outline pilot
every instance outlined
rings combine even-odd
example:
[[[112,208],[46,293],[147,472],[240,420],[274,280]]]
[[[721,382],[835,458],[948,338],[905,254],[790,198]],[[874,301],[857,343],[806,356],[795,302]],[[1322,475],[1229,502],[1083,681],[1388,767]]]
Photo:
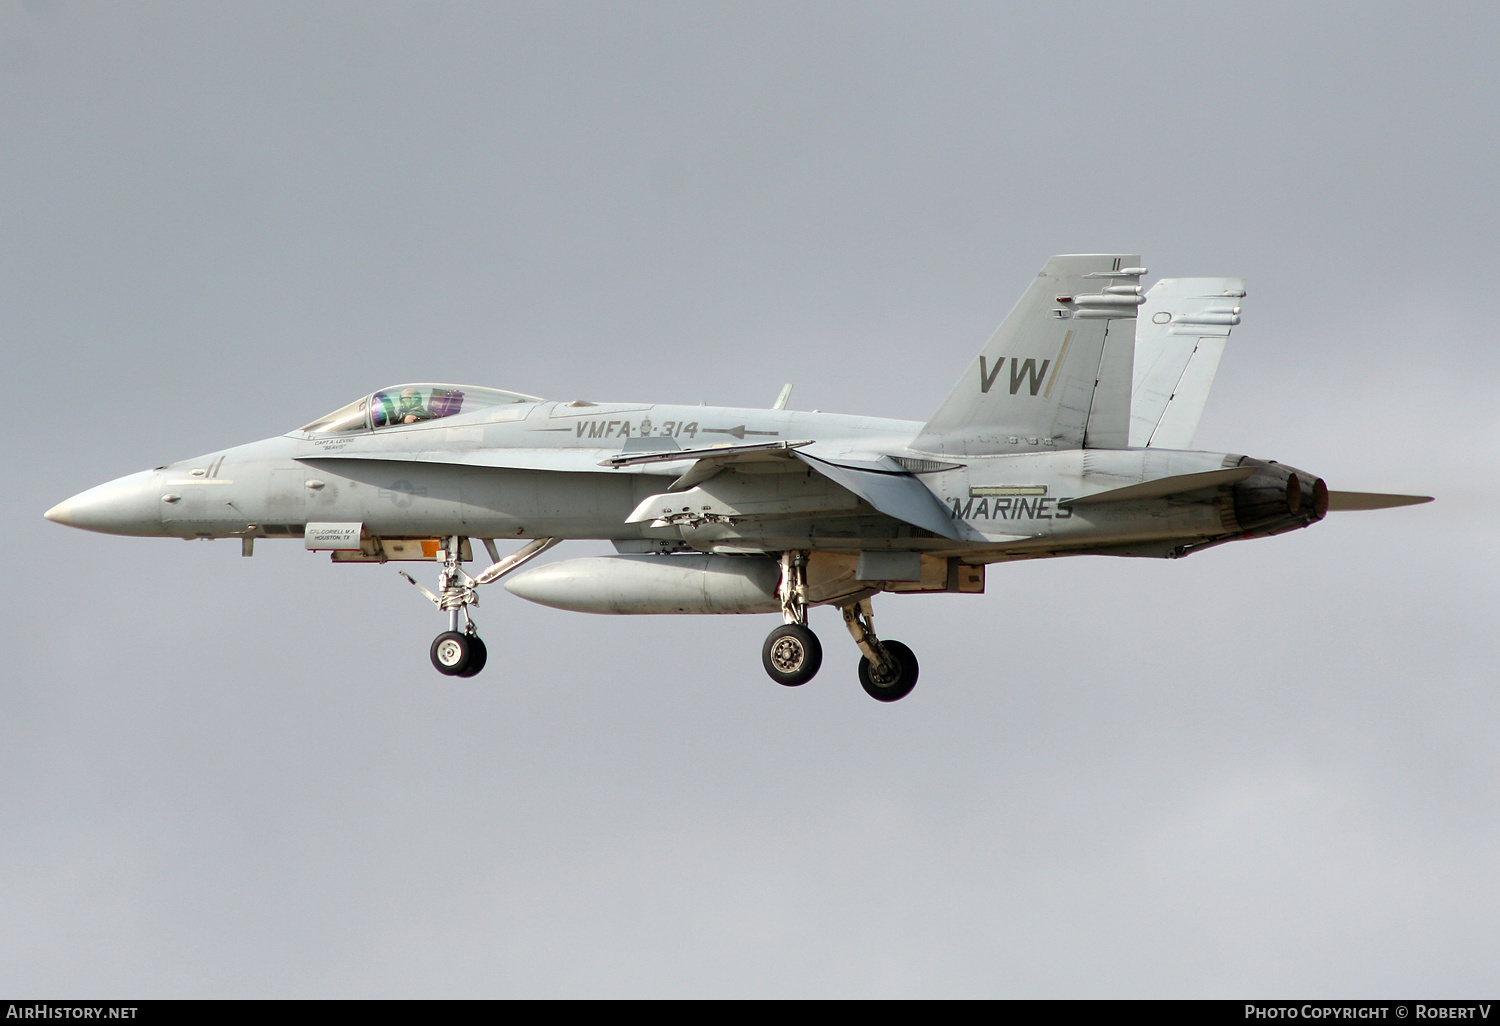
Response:
[[[410,424],[429,419],[431,415],[429,411],[422,406],[420,396],[416,388],[407,388],[402,391],[399,398],[397,412],[395,419],[397,423]]]

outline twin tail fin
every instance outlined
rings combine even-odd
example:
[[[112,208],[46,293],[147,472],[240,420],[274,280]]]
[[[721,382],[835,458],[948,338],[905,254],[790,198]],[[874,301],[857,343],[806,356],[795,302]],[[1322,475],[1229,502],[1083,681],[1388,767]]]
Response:
[[[916,438],[912,449],[951,456],[1000,454],[1086,447],[1117,448],[1128,445],[1137,308],[1144,302],[1139,282],[1145,272],[1138,255],[1060,255],[1051,258]]]

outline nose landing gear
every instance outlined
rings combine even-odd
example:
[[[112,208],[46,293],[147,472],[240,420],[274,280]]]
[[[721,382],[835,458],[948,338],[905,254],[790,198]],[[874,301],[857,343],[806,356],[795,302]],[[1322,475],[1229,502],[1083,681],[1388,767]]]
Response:
[[[455,631],[446,631],[435,639],[430,650],[432,663],[442,674],[463,677],[472,677],[482,670],[487,660],[487,648],[477,633],[462,633]],[[474,630],[471,623],[469,629]]]
[[[500,578],[556,544],[559,538],[536,539],[503,559],[499,558],[492,541],[485,538],[485,547],[496,562],[476,577],[469,576],[461,567],[462,538],[455,536],[447,539],[442,571],[439,576],[439,593],[435,594],[403,571],[397,571],[450,617],[448,629],[435,638],[430,648],[430,660],[439,672],[449,676],[472,677],[481,672],[487,661],[487,649],[469,613],[469,607],[478,604],[477,588]],[[460,614],[464,621],[462,631],[459,625]]]

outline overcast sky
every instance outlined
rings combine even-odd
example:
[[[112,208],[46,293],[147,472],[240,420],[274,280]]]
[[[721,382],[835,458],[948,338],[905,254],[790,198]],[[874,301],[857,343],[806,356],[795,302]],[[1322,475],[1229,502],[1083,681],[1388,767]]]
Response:
[[[4,2],[0,9],[0,329],[7,397],[0,644],[0,992],[45,996],[1474,996],[1500,984],[1500,574],[1495,283],[1500,280],[1500,13],[1493,4],[165,3]],[[1169,561],[1084,558],[992,567],[985,596],[884,596],[876,624],[922,659],[917,691],[890,707],[869,700],[855,681],[856,651],[832,611],[812,612],[828,654],[818,680],[793,691],[766,679],[758,652],[776,617],[596,617],[535,607],[495,589],[475,612],[492,655],[473,681],[439,677],[426,652],[443,619],[386,566],[336,567],[290,543],[208,544],[91,535],[44,522],[42,511],[86,487],[143,468],[287,431],[382,385],[455,380],[548,396],[765,406],[792,380],[794,407],[926,419],[1049,254],[1138,251],[1156,276],[1244,275],[1249,291],[1196,444],[1294,464],[1346,489],[1436,494],[1428,506],[1332,516],[1309,530]]]

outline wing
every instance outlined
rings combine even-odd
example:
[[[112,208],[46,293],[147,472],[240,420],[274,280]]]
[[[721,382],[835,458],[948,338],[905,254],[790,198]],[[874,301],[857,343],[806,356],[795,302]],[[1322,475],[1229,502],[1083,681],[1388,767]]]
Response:
[[[1147,293],[1137,321],[1129,438],[1130,446],[1190,449],[1230,331],[1240,320],[1241,302],[1245,294],[1244,281],[1238,278],[1161,279]]]
[[[1138,255],[1074,255],[1052,257],[914,441],[913,449],[955,455],[982,455],[1081,447],[1116,448],[1127,445],[1136,308],[1141,304]]]

